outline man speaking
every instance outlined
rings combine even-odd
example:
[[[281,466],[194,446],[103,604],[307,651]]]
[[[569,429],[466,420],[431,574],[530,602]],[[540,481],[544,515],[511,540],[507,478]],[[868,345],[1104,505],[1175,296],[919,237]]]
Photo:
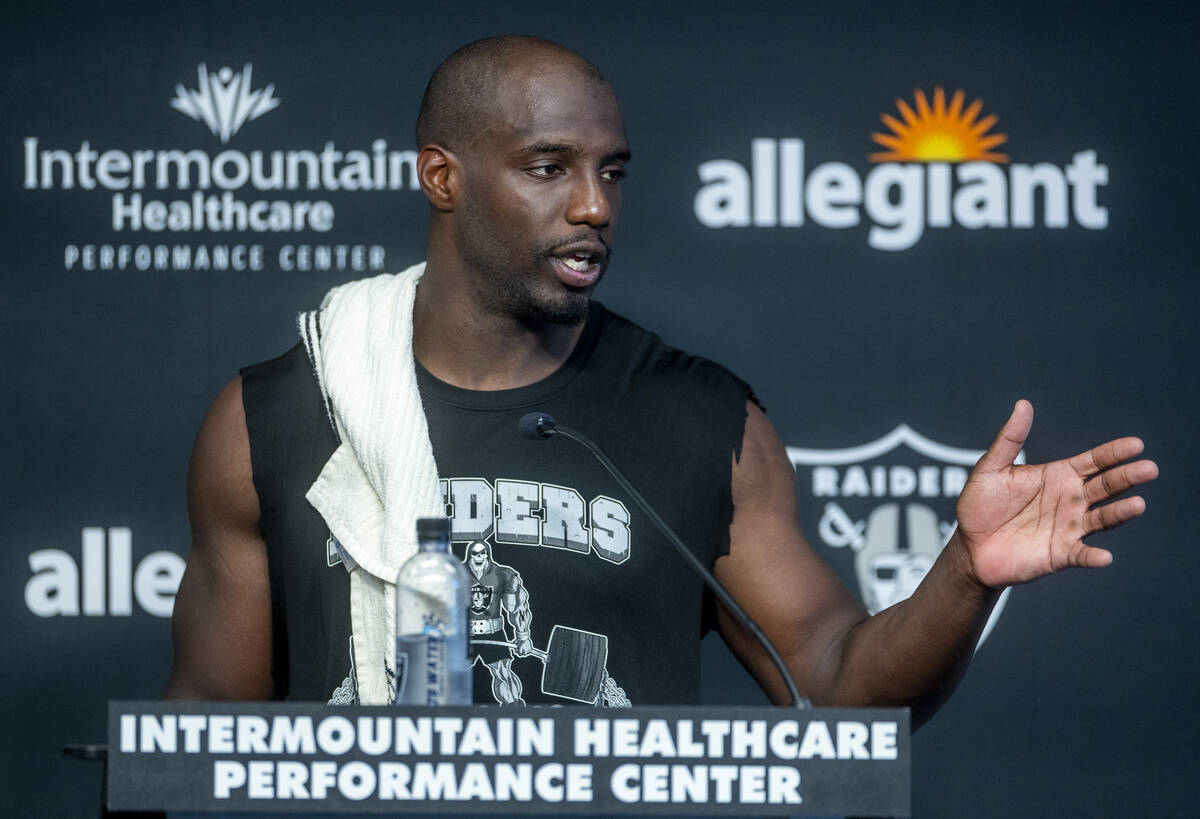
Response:
[[[870,617],[806,543],[797,517],[795,475],[779,439],[747,385],[722,367],[676,350],[591,299],[612,257],[629,148],[614,92],[594,66],[566,48],[532,37],[502,36],[469,44],[446,59],[429,82],[417,122],[418,174],[431,214],[427,260],[402,273],[342,285],[300,320],[302,343],[279,359],[247,368],[219,394],[199,433],[188,480],[193,545],[174,612],[175,661],[167,696],[205,700],[278,698],[376,704],[388,701],[395,685],[390,644],[394,614],[390,583],[414,545],[414,518],[447,515],[460,559],[471,566],[476,702],[621,705],[684,703],[698,699],[700,636],[714,626],[774,702],[786,702],[786,687],[762,648],[717,604],[635,504],[601,467],[567,441],[531,442],[517,434],[517,420],[532,410],[546,411],[595,439],[768,634],[804,695],[820,706],[912,706],[916,725],[928,718],[958,682],[1001,590],[1068,567],[1102,568],[1112,557],[1083,539],[1143,513],[1141,497],[1115,498],[1158,474],[1136,438],[1122,438],[1053,464],[1013,466],[1032,424],[1032,406],[1021,400],[959,495],[956,531],[913,596]]]

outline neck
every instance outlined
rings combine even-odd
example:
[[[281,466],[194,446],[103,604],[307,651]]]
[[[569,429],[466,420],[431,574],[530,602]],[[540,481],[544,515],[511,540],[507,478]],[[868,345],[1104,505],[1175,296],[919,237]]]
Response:
[[[486,391],[513,389],[535,383],[555,372],[569,357],[582,333],[583,324],[572,327],[550,324],[531,325],[512,316],[500,315],[480,305],[463,272],[456,266],[438,263],[432,252],[417,290],[413,319],[413,349],[417,359],[435,378],[459,388]]]

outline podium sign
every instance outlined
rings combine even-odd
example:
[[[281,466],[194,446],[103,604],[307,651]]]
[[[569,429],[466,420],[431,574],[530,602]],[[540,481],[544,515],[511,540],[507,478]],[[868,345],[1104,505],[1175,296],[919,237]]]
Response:
[[[489,708],[340,707],[311,704],[111,702],[109,708],[108,808],[115,810],[395,813],[400,812],[585,814],[589,813],[908,816],[910,811],[910,716],[906,709],[807,709],[732,707],[642,707],[612,711],[585,707],[509,709]]]

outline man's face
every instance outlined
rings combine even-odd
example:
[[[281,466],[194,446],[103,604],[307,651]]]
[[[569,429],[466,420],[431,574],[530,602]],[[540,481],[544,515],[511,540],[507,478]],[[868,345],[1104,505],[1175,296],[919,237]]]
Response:
[[[455,218],[455,242],[461,257],[475,276],[476,294],[488,309],[526,322],[577,325],[586,317],[590,293],[602,277],[610,257],[620,206],[620,178],[629,155],[618,105],[610,89],[570,63],[547,57],[525,61],[500,80],[493,116],[480,123],[480,138],[460,155],[465,173],[465,186]]]

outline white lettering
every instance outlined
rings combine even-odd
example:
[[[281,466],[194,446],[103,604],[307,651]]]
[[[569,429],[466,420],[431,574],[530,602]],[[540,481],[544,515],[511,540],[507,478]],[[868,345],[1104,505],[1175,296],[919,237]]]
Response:
[[[385,753],[389,750],[392,739],[392,721],[383,717],[374,718],[370,717],[360,717],[357,722],[358,740],[358,746],[364,753],[377,756]]]
[[[30,554],[28,560],[33,576],[27,581],[24,592],[25,602],[30,611],[39,617],[64,616],[77,616],[79,612],[79,574],[77,565],[70,555],[59,549],[42,549]]]
[[[824,721],[812,721],[806,728],[797,756],[801,759],[810,759],[814,758],[829,759],[838,758],[835,746],[827,725]]]
[[[213,796],[218,799],[228,799],[233,791],[246,785],[247,775],[245,766],[238,762],[230,760],[216,760],[214,764],[213,779],[214,783]]]
[[[308,769],[305,764],[292,760],[282,760],[277,763],[276,778],[276,799],[309,799],[308,792],[306,785],[308,777]]]
[[[542,523],[542,545],[565,549],[585,554],[589,551],[589,534],[585,522],[585,509],[583,497],[574,489],[547,484],[541,486],[544,519]]]
[[[376,785],[376,775],[374,769],[365,762],[356,760],[347,763],[340,769],[337,779],[338,791],[345,797],[354,801],[360,801],[367,798],[374,792]]]
[[[176,553],[167,551],[156,551],[146,556],[139,564],[134,574],[133,583],[134,595],[139,605],[150,614],[160,617],[171,617],[176,593],[186,565],[184,559]]]
[[[534,785],[535,791],[540,799],[550,802],[558,802],[563,801],[564,793],[564,766],[559,763],[551,763],[538,768],[534,777]]]
[[[237,736],[236,745],[238,754],[268,754],[268,746],[266,739],[269,729],[269,725],[264,717],[256,715],[240,715],[237,720]]]
[[[251,799],[271,799],[274,795],[274,762],[257,760],[248,762],[248,771],[247,797]]]
[[[613,772],[610,778],[610,789],[614,797],[622,802],[630,804],[638,802],[640,798],[640,767],[635,764],[625,764],[617,767]]]
[[[845,228],[857,225],[860,220],[858,208],[862,194],[862,183],[857,173],[848,165],[838,162],[829,162],[815,167],[808,180],[806,187],[806,208],[814,222],[828,228]]]
[[[868,727],[863,723],[851,721],[838,721],[837,726],[838,759],[870,759],[870,754],[867,747],[869,734]]]
[[[1106,228],[1108,224],[1108,210],[1097,203],[1097,186],[1108,184],[1108,169],[1106,165],[1098,165],[1096,161],[1097,155],[1093,149],[1074,154],[1073,161],[1066,167],[1066,176],[1072,187],[1072,206],[1075,219],[1084,227],[1093,230]]]
[[[884,251],[904,251],[921,239],[927,227],[944,228],[955,224],[970,229],[1012,227],[1029,228],[1038,223],[1036,199],[1040,190],[1043,200],[1040,224],[1048,228],[1063,228],[1068,222],[1066,187],[1071,186],[1071,210],[1077,223],[1089,229],[1107,228],[1108,210],[1098,203],[1097,189],[1108,182],[1108,167],[1098,163],[1094,149],[1076,153],[1064,169],[1048,163],[1000,165],[980,160],[952,166],[945,162],[879,163],[864,176],[844,162],[820,163],[805,177],[805,146],[801,139],[753,138],[750,147],[749,167],[728,158],[707,161],[698,165],[699,187],[692,204],[697,220],[708,227],[802,227],[807,213],[817,225],[838,230],[859,225],[864,210],[872,225],[867,236],[869,246]]]
[[[579,757],[594,756],[605,757],[609,756],[609,720],[601,718],[596,719],[576,719],[574,723],[574,755]]]
[[[735,758],[760,758],[766,755],[767,741],[766,723],[760,719],[748,722],[744,720],[737,720],[732,723],[732,730],[730,740],[730,755]]]
[[[744,167],[732,160],[713,160],[701,164],[698,170],[700,181],[704,184],[694,198],[694,213],[701,223],[711,228],[742,227],[750,225],[750,177]]]
[[[676,749],[669,724],[663,719],[653,719],[646,722],[639,752],[641,757],[659,756],[671,758],[676,756]]]
[[[752,158],[751,163],[753,179],[753,225],[760,227],[772,227],[777,224],[776,213],[776,182],[777,181],[775,139],[754,139],[751,145]]]
[[[871,759],[895,760],[898,756],[897,743],[897,724],[893,722],[873,722],[871,726]]]
[[[1005,203],[1006,195],[1006,180],[1000,169],[991,162],[965,162],[958,166],[958,180],[961,186],[955,194],[953,200],[953,212],[958,224],[969,229],[977,229],[987,227],[1005,227],[1007,218]]]
[[[300,716],[293,718],[283,715],[276,715],[273,719],[270,740],[270,754],[315,754],[316,746],[312,720],[310,716]]]
[[[209,718],[209,734],[208,751],[212,754],[229,754],[234,752],[234,718],[230,715],[214,715]]]
[[[590,534],[592,550],[598,557],[618,565],[628,560],[631,552],[630,513],[623,503],[615,499],[604,496],[598,496],[589,503],[589,515],[592,524]]]
[[[341,716],[330,716],[321,720],[317,727],[316,737],[317,745],[324,754],[338,756],[345,754],[353,747],[355,742],[354,727],[350,720]]]
[[[142,753],[153,753],[158,752],[172,754],[176,752],[176,716],[169,714],[159,717],[152,714],[141,714],[139,735],[140,741],[138,750]]]
[[[918,165],[904,165],[889,163],[876,167],[866,178],[865,210],[872,221],[876,223],[869,231],[868,244],[873,248],[892,251],[906,249],[913,246],[920,238],[924,230],[923,212],[924,176],[922,168]],[[891,190],[897,191],[898,201],[893,204],[891,197]]]

